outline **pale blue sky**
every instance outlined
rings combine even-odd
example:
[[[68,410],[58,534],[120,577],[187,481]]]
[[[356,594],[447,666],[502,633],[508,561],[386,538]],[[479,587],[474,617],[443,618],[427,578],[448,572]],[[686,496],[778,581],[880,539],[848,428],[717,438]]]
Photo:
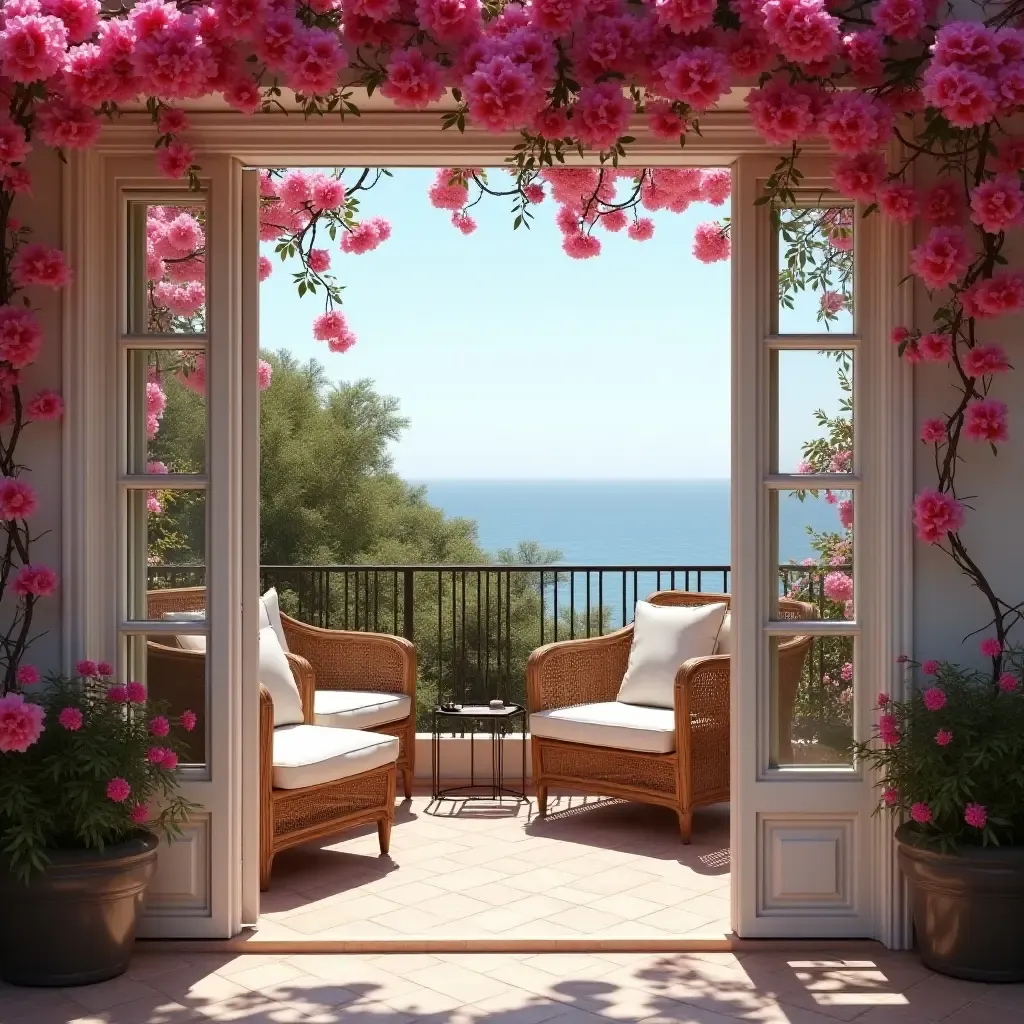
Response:
[[[537,207],[533,229],[513,231],[509,200],[489,197],[472,210],[480,229],[467,238],[451,226],[448,213],[431,208],[426,194],[433,171],[402,169],[363,197],[362,214],[383,216],[392,223],[393,236],[375,252],[357,256],[332,250],[334,269],[345,287],[343,309],[359,341],[347,354],[334,354],[312,338],[311,321],[323,308],[319,297],[297,298],[288,266],[274,257],[274,272],[261,289],[261,346],[271,350],[286,348],[301,360],[316,358],[335,381],[371,378],[380,392],[396,396],[412,425],[394,448],[395,469],[407,479],[638,479],[726,478],[729,474],[730,330],[730,271],[728,262],[705,267],[690,254],[695,225],[729,211],[697,203],[682,215],[657,213],[654,239],[641,243],[602,231],[603,253],[596,259],[575,262],[562,252],[551,199]],[[813,409],[823,406],[832,413],[837,399],[835,364],[813,353],[788,354],[782,370],[781,469],[795,469],[801,441],[814,435]]]

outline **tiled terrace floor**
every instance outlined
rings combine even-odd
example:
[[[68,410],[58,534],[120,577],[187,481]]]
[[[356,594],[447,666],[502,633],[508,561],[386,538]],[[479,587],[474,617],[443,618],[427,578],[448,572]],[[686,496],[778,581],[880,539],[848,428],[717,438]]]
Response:
[[[878,952],[854,961],[779,952],[748,954],[563,954],[313,955],[286,957],[213,955],[137,954],[126,977],[79,989],[35,990],[0,986],[0,1020],[5,1024],[174,1024],[215,1021],[242,1024],[536,1024],[736,1024],[736,1020],[764,1024],[833,1024],[841,1020],[864,1024],[1018,1024],[1024,1017],[1024,986],[992,986],[956,981],[929,974],[912,955]]]
[[[681,844],[675,815],[664,809],[600,799],[550,796],[547,820],[536,819],[534,802],[503,807],[446,801],[439,805],[422,796],[397,806],[389,858],[379,857],[376,829],[342,834],[336,841],[284,851],[275,861],[270,891],[263,894],[259,938],[310,940],[413,938],[417,937],[551,939],[570,936],[604,938],[722,937],[729,929],[729,812],[725,803],[697,811],[691,845]]]

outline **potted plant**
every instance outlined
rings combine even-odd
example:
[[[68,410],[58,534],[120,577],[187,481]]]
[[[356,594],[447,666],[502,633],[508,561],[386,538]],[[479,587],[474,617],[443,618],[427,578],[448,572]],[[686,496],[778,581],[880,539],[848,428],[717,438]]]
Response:
[[[66,985],[99,982],[123,973],[131,956],[139,913],[155,867],[159,836],[176,836],[193,806],[176,793],[181,740],[173,732],[195,728],[196,716],[187,710],[173,724],[163,708],[149,701],[142,684],[113,685],[110,665],[79,662],[76,677],[53,676],[41,685],[33,668],[19,672],[20,687],[0,698],[0,907],[0,977],[13,984]]]
[[[996,677],[947,663],[906,661],[910,671],[920,674],[908,700],[898,702],[880,694],[878,721],[871,742],[853,745],[857,756],[881,773],[879,809],[907,819],[896,829],[899,863],[908,885],[918,950],[925,965],[941,973],[977,981],[1024,981],[1024,688],[1022,682],[1023,651],[1002,649],[998,639],[982,641],[982,653],[995,659],[1001,670]]]

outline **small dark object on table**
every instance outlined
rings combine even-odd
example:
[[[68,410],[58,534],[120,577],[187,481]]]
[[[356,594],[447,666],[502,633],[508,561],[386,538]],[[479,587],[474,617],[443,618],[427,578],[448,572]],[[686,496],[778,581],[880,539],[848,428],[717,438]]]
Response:
[[[494,708],[484,705],[459,705],[447,702],[434,708],[432,736],[432,796],[434,800],[447,798],[500,801],[508,795],[517,801],[526,801],[525,784],[526,762],[525,731],[525,708],[517,704],[509,704]],[[455,731],[466,731],[464,722],[469,724],[470,746],[470,780],[468,786],[458,786],[441,789],[440,784],[441,727]],[[506,786],[504,776],[504,738],[509,732],[509,727],[518,718],[523,734],[522,750],[521,787],[517,790]],[[491,782],[478,784],[475,780],[475,745],[473,741],[476,730],[474,726],[477,722],[488,723],[491,740]],[[484,728],[482,732],[486,735],[488,730]]]

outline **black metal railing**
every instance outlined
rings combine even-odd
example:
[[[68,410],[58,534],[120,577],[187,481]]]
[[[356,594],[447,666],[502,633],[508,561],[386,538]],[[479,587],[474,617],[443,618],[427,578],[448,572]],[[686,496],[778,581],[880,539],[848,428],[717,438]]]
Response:
[[[729,593],[730,566],[610,566],[490,564],[482,565],[374,565],[262,566],[262,589],[277,588],[283,611],[305,622],[326,628],[387,632],[416,642],[420,669],[420,711],[442,698],[471,703],[496,697],[520,703],[525,701],[525,664],[532,650],[550,641],[603,634],[632,622],[635,603],[655,590],[668,589]],[[780,565],[780,594],[798,591],[801,598],[816,604],[822,617],[830,617],[822,584],[827,574],[846,567]],[[149,586],[155,588],[203,585],[204,566],[150,566]],[[827,668],[822,650],[808,658],[808,689],[820,691]]]

